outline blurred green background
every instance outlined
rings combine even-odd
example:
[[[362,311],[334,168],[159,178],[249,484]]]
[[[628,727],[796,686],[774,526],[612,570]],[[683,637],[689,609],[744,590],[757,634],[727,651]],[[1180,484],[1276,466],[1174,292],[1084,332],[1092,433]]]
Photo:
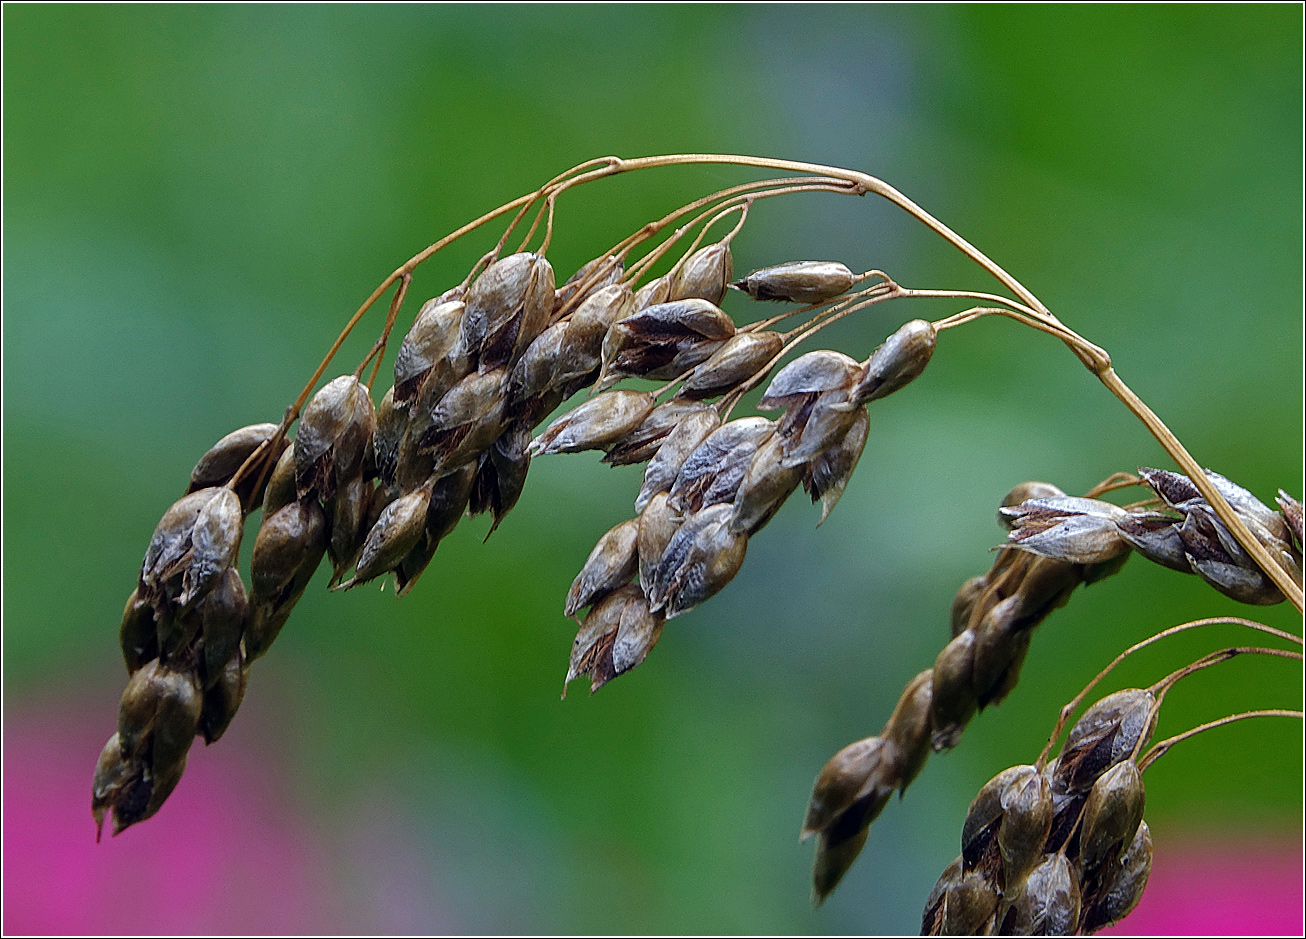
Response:
[[[580,161],[609,153],[733,152],[833,163],[884,177],[1007,267],[1068,323],[1111,352],[1118,371],[1206,464],[1271,500],[1278,487],[1302,494],[1302,10],[1295,6],[1172,7],[660,6],[4,7],[4,653],[6,929],[47,930],[37,899],[16,900],[13,884],[77,877],[77,866],[36,837],[17,844],[11,809],[88,844],[90,776],[124,681],[115,628],[151,531],[209,444],[238,425],[278,419],[349,314],[388,272],[434,239]],[[997,502],[1019,480],[1045,479],[1077,493],[1114,471],[1170,462],[1142,427],[1055,341],[1007,322],[983,322],[944,335],[926,377],[874,409],[869,446],[841,504],[826,525],[796,497],[750,546],[747,564],[725,593],[671,625],[648,663],[589,699],[581,684],[557,701],[574,628],[560,614],[566,589],[600,533],[629,515],[639,471],[606,469],[593,454],[538,459],[521,504],[486,545],[484,518],[462,525],[412,595],[311,588],[272,653],[256,666],[242,712],[218,746],[193,750],[187,777],[159,816],[93,853],[102,877],[141,881],[127,854],[158,839],[183,853],[229,822],[187,809],[187,784],[239,764],[238,784],[217,784],[236,824],[272,832],[259,850],[244,844],[168,925],[182,931],[913,932],[931,884],[954,855],[965,805],[991,774],[1036,756],[1060,705],[1126,644],[1188,618],[1243,613],[1300,633],[1289,606],[1249,611],[1186,578],[1133,559],[1119,576],[1081,592],[1038,631],[1018,689],[883,813],[860,860],[825,908],[809,908],[809,849],[795,839],[814,775],[835,749],[878,730],[902,688],[943,646],[953,590],[991,563]],[[1168,839],[1265,832],[1301,837],[1301,726],[1264,720],[1224,729],[1182,745],[1148,773],[1148,816],[1161,854]],[[808,256],[884,269],[908,286],[994,289],[978,269],[884,202],[817,194],[760,204],[734,248],[739,271]],[[755,175],[716,166],[659,170],[602,182],[566,196],[549,256],[561,278],[639,225],[701,194]],[[1283,660],[1238,660],[1196,677],[1169,696],[1161,734],[1244,708],[1298,706],[1302,673]],[[885,304],[824,334],[829,344],[861,359],[903,320],[962,307]],[[1163,643],[1120,670],[1114,687],[1148,682],[1241,634],[1216,629]],[[408,309],[457,282],[497,232],[441,253],[420,270]],[[76,928],[158,931],[149,901],[99,920],[90,899]],[[305,883],[303,904],[264,919],[256,899],[286,879]],[[268,879],[240,880],[230,867],[260,862],[295,841]],[[351,370],[379,328],[380,313],[341,354]]]

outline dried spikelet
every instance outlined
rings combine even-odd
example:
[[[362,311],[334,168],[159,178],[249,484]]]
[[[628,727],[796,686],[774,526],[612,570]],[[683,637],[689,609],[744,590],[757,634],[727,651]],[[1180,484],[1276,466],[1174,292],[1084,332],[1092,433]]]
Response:
[[[824,302],[846,292],[856,280],[852,272],[841,262],[821,261],[796,261],[782,264],[754,271],[744,278],[729,285],[757,300],[770,301],[788,301],[808,304]]]
[[[469,463],[456,470],[435,480],[432,484],[423,532],[417,543],[395,568],[396,595],[403,596],[407,594],[433,558],[440,542],[453,531],[468,506],[477,471],[477,464]]]
[[[701,248],[683,260],[674,271],[670,288],[670,300],[678,300],[701,298],[713,304],[721,304],[733,275],[733,259],[728,243],[722,242]]]
[[[341,376],[328,383],[310,399],[301,416],[295,440],[295,474],[298,493],[301,498],[313,493],[323,500],[329,500],[339,486],[360,472],[368,442],[375,428],[375,413],[368,390],[353,376]]]
[[[548,326],[555,306],[555,283],[553,269],[542,256],[524,251],[499,260],[489,265],[468,290],[461,326],[461,345],[482,372],[499,369],[514,363],[536,337]]]
[[[601,537],[574,581],[567,595],[564,611],[565,616],[573,616],[582,608],[590,605],[603,596],[630,582],[635,577],[638,567],[637,543],[640,519],[636,518],[619,523]]]
[[[251,558],[251,616],[246,641],[247,656],[251,662],[265,653],[278,634],[307,585],[326,551],[328,526],[325,513],[315,499],[292,503],[264,520],[255,541]]]
[[[713,303],[703,299],[684,299],[647,307],[614,323],[608,331],[602,346],[602,364],[597,386],[601,391],[624,377],[641,377],[663,379],[676,378],[708,359],[736,332],[733,321]]]
[[[753,376],[779,353],[783,345],[783,335],[773,331],[753,331],[733,335],[708,359],[696,367],[678,392],[679,396],[699,400],[713,397],[726,393]]]
[[[591,694],[612,679],[642,663],[660,637],[665,619],[649,610],[649,605],[638,587],[628,584],[612,592],[595,605],[582,624],[574,642],[563,694],[565,698],[566,685],[581,675],[591,676]]]
[[[914,380],[923,372],[935,349],[936,332],[932,324],[924,320],[913,320],[898,329],[868,358],[853,388],[851,398],[854,403],[862,404],[888,396]]]
[[[673,399],[655,407],[639,425],[611,446],[602,461],[614,466],[646,462],[653,458],[669,435],[679,431],[687,420],[708,414],[717,415],[716,409],[712,406],[696,402]],[[720,420],[718,415],[715,423],[719,427]]]
[[[730,524],[732,532],[754,535],[769,521],[805,477],[803,466],[787,467],[783,459],[784,438],[772,433],[757,447],[737,488],[733,499],[734,512]]]
[[[774,433],[775,425],[765,418],[754,417],[734,420],[711,432],[684,460],[670,490],[670,504],[674,510],[687,514],[718,503],[732,502],[759,446]]]
[[[714,408],[709,406],[690,407],[682,412],[675,427],[661,439],[646,469],[635,504],[636,511],[642,511],[656,493],[671,491],[686,461],[721,425],[720,413]]]
[[[396,568],[418,543],[424,534],[431,492],[428,486],[397,498],[383,510],[367,536],[353,578],[339,585],[338,589],[347,589],[370,580]]]
[[[731,504],[714,504],[689,516],[672,537],[659,563],[648,593],[650,608],[670,619],[687,612],[719,591],[735,576],[743,562],[747,546],[747,536],[729,531],[729,521],[734,512]]]
[[[264,423],[243,427],[223,437],[201,457],[192,471],[187,493],[211,487],[225,486],[246,461],[259,447],[269,443],[278,431],[278,424]],[[261,503],[268,475],[262,469],[274,464],[288,444],[283,436],[277,438],[275,446],[266,447],[257,464],[252,464],[235,489],[245,512],[251,511]]]
[[[461,300],[442,296],[424,304],[398,350],[394,367],[394,404],[404,413],[416,401],[425,384],[430,386],[425,389],[428,398],[438,400],[461,374],[453,374],[458,368],[458,350],[465,305]]]
[[[529,447],[532,455],[543,455],[603,448],[616,442],[639,426],[654,408],[656,401],[651,393],[626,390],[606,392],[586,402],[554,421]]]

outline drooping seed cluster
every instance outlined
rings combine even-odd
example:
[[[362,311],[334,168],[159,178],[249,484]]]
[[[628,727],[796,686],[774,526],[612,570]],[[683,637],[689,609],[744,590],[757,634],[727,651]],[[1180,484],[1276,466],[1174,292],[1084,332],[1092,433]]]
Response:
[[[1136,756],[1155,728],[1158,700],[1151,690],[1127,689],[1104,698],[1088,709],[1071,731],[1059,757],[1043,768],[1027,765],[1004,770],[985,785],[970,806],[962,829],[961,854],[943,873],[925,904],[921,935],[1066,935],[1095,932],[1124,918],[1140,901],[1152,866],[1152,840],[1143,816],[1145,791]]]
[[[1016,685],[1035,628],[1081,584],[1091,584],[1118,571],[1128,553],[1089,563],[1053,559],[1012,551],[1000,551],[990,572],[963,583],[952,604],[952,639],[937,656],[934,666],[909,682],[882,733],[847,746],[830,759],[817,778],[803,829],[804,838],[819,834],[813,877],[813,897],[818,903],[833,890],[859,854],[871,825],[896,789],[902,793],[919,772],[930,752],[953,748],[977,710],[1002,701]],[[1004,506],[1024,503],[1031,498],[1069,498],[1053,485],[1029,481],[1014,488],[1003,500]]]
[[[187,494],[169,508],[154,531],[135,588],[126,604],[120,629],[120,643],[130,678],[121,700],[117,730],[103,747],[94,776],[92,806],[98,829],[111,811],[115,833],[154,814],[181,778],[192,739],[199,735],[209,744],[223,735],[244,695],[249,661],[242,640],[250,618],[250,602],[235,566],[245,514],[263,500],[262,486],[254,476],[231,488],[226,483],[261,446],[274,459],[277,425],[262,424],[240,429],[219,441],[195,466]]]
[[[1194,573],[1223,594],[1243,603],[1265,605],[1283,602],[1284,595],[1238,543],[1188,477],[1161,469],[1139,468],[1140,478],[1156,493],[1168,511],[1128,510],[1101,500],[1042,495],[1002,510],[1012,529],[1007,545],[1043,557],[1088,564],[1109,562],[1133,549],[1146,559],[1183,573]],[[1247,490],[1209,469],[1205,473],[1257,539],[1298,583],[1302,583],[1302,505],[1280,490],[1280,512],[1273,511]]]
[[[660,406],[646,392],[608,391],[556,420],[531,446],[539,454],[603,447],[609,464],[648,462],[634,507],[638,515],[615,526],[601,538],[572,585],[564,610],[570,616],[589,606],[575,640],[565,682],[588,674],[592,691],[641,663],[661,635],[665,622],[691,610],[723,588],[741,568],[749,542],[800,485],[821,505],[823,521],[841,496],[865,446],[869,424],[866,403],[901,388],[921,373],[934,349],[934,327],[916,320],[896,331],[865,363],[829,350],[806,353],[775,374],[758,407],[783,412],[777,421],[755,416],[723,421],[737,389],[762,377],[783,350],[780,335],[763,331],[739,331],[713,306],[668,303],[616,324],[605,343],[603,372],[686,377],[678,393]],[[773,282],[763,270],[739,283],[757,296],[817,297],[816,274],[826,278],[826,290],[845,289],[853,276],[840,264],[784,265]],[[691,370],[661,363],[678,360],[700,362]],[[692,350],[707,343],[716,347],[709,356]],[[717,406],[702,400],[725,394]]]
[[[727,241],[690,252],[666,274],[633,291],[616,256],[596,258],[557,289],[552,268],[541,254],[522,252],[491,262],[478,277],[425,303],[397,351],[393,384],[378,404],[356,374],[329,380],[304,406],[292,444],[275,424],[247,427],[221,440],[196,466],[190,492],[163,516],[124,615],[121,642],[131,679],[123,698],[119,730],[104,750],[94,783],[93,808],[98,822],[112,812],[116,832],[153,814],[178,782],[192,737],[217,740],[241,702],[250,664],[269,650],[325,556],[331,561],[333,589],[346,589],[393,572],[398,595],[409,591],[463,515],[492,514],[492,532],[519,499],[533,455],[601,448],[611,464],[648,463],[635,518],[611,530],[600,542],[567,596],[566,615],[590,608],[574,648],[568,678],[590,673],[595,687],[640,663],[659,638],[664,622],[711,596],[735,575],[749,539],[801,482],[829,512],[845,485],[866,439],[865,403],[914,379],[934,346],[929,324],[910,323],[864,365],[830,351],[803,357],[777,376],[763,406],[785,408],[780,422],[751,417],[723,423],[721,404],[706,403],[762,379],[784,350],[783,334],[760,328],[738,329],[719,305],[731,284],[733,262]],[[732,286],[757,298],[820,303],[844,293],[856,280],[844,264],[801,262],[755,272]],[[262,518],[251,554],[248,595],[235,565],[244,518],[261,505]],[[651,392],[610,388],[626,377],[681,380],[676,396],[660,404]],[[531,432],[564,401],[590,384],[602,392],[556,420],[534,441]]]
[[[803,835],[820,834],[814,870],[814,896],[818,902],[832,891],[864,845],[868,829],[895,790],[904,791],[929,753],[926,738],[936,752],[954,747],[977,710],[1002,701],[1016,685],[1034,630],[1052,611],[1064,605],[1077,585],[1090,584],[1118,572],[1133,550],[1164,566],[1200,575],[1224,594],[1249,603],[1274,603],[1285,599],[1228,532],[1188,478],[1176,473],[1143,468],[1139,474],[1172,511],[1128,510],[1102,500],[1069,496],[1048,483],[1028,482],[1016,487],[1003,500],[998,520],[1011,531],[1006,544],[988,574],[968,580],[957,592],[951,611],[952,640],[940,652],[932,668],[909,683],[882,734],[848,745],[831,759],[817,779]],[[1259,540],[1301,581],[1301,504],[1281,491],[1278,514],[1229,479],[1207,472]],[[905,727],[917,734],[904,745]]]

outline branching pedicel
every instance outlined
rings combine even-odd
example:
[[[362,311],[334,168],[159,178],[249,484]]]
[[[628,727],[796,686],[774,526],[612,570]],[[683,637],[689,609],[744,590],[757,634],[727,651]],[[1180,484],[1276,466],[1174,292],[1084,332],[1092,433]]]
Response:
[[[1200,577],[1237,601],[1302,605],[1302,509],[1282,492],[1279,513],[1220,475],[1203,471],[1168,429],[1117,376],[1106,353],[1064,325],[1008,273],[892,187],[863,173],[805,163],[737,156],[689,155],[589,161],[441,239],[393,272],[355,313],[280,423],[245,427],[220,440],[196,465],[187,493],[163,514],[121,622],[121,645],[130,676],[117,725],[96,766],[92,807],[98,825],[111,813],[115,833],[156,813],[181,777],[192,738],[219,739],[240,705],[251,663],[268,650],[325,555],[338,591],[393,572],[397,594],[407,594],[462,515],[492,514],[492,532],[521,495],[532,457],[600,448],[610,464],[648,463],[632,517],[603,535],[567,593],[566,616],[588,609],[575,640],[565,681],[588,675],[593,690],[644,661],[670,620],[710,598],[734,577],[753,538],[800,484],[828,515],[840,498],[869,435],[868,404],[903,388],[926,369],[940,332],[995,314],[1056,336],[1144,423],[1182,470],[1119,474],[1080,498],[1042,482],[1017,485],[1000,510],[1010,538],[989,572],[962,585],[952,608],[952,637],[931,668],[913,678],[881,733],[840,750],[818,777],[802,832],[819,837],[813,887],[818,902],[831,891],[860,851],[873,818],[920,772],[930,752],[954,746],[977,710],[1002,700],[1015,684],[1034,628],[1078,586],[1115,573],[1130,553]],[[1141,895],[1152,852],[1142,814],[1142,772],[1173,740],[1142,753],[1166,689],[1189,672],[1247,651],[1302,659],[1299,652],[1241,647],[1214,653],[1148,689],[1110,695],[1081,717],[1057,760],[1006,771],[981,790],[966,821],[961,853],[927,901],[923,927],[929,932],[1089,932],[1124,916]],[[906,288],[881,271],[855,272],[832,260],[783,263],[734,280],[731,243],[760,200],[807,192],[882,195],[982,266],[1013,295]],[[557,286],[547,256],[558,198],[575,186],[645,168],[710,162],[794,173],[716,191],[638,229]],[[375,406],[371,391],[415,268],[453,240],[515,212],[498,242],[457,285],[422,306],[396,355],[393,385]],[[862,363],[832,349],[806,352],[774,371],[797,346],[836,320],[886,301],[924,297],[963,300],[968,308],[941,321],[908,321]],[[392,285],[395,289],[380,336],[358,368],[314,391],[346,337]],[[731,287],[757,300],[800,304],[739,327],[719,306]],[[252,553],[248,591],[235,566],[244,519],[261,506],[262,521]],[[1148,486],[1156,498],[1123,508],[1097,497],[1128,486]],[[730,417],[745,394],[771,379],[758,407],[780,417]],[[550,413],[586,387],[591,395],[531,438]],[[627,377],[666,381],[652,392],[613,387]],[[677,258],[665,275],[649,277],[662,259]],[[1295,636],[1240,621],[1300,645]],[[526,226],[515,253],[506,246]]]

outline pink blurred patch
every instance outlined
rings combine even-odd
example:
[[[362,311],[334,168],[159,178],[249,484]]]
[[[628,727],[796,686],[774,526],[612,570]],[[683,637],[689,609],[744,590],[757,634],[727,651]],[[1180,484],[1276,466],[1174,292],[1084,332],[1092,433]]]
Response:
[[[89,714],[56,704],[36,709],[26,701],[22,708],[7,708],[4,730],[3,930],[7,934],[173,934],[314,933],[338,926],[331,882],[321,847],[276,791],[277,770],[249,744],[260,721],[251,714],[212,750],[196,741],[183,781],[156,817],[117,836],[97,844],[89,807],[91,780],[96,758],[113,729],[112,714]]]
[[[1156,841],[1152,873],[1139,906],[1119,926],[1103,931],[1100,935],[1303,935],[1303,854],[1300,834],[1293,838],[1188,842]]]

